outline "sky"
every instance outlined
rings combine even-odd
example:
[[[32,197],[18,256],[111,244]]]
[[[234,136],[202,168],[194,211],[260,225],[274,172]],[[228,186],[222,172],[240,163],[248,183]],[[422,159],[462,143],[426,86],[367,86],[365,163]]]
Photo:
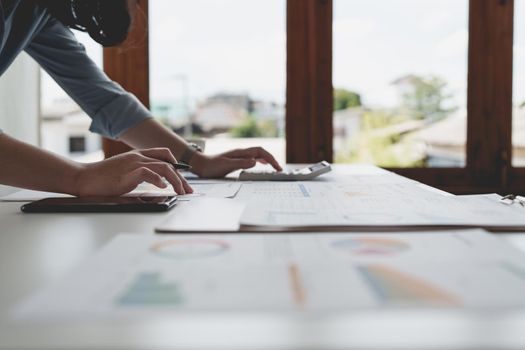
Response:
[[[152,100],[181,99],[184,93],[182,82],[186,82],[191,105],[216,92],[249,93],[255,98],[284,103],[286,71],[286,0],[150,0],[150,42],[151,90]],[[458,106],[464,107],[466,102],[468,22],[467,16],[468,0],[334,0],[334,87],[352,89],[361,94],[365,104],[373,106],[394,106],[398,100],[397,90],[390,83],[405,74],[438,75],[446,80]],[[515,99],[525,102],[525,0],[516,0],[515,76]],[[84,35],[79,36],[97,62],[101,63],[101,49]],[[44,78],[44,99],[52,99],[58,96],[58,88]]]
[[[515,0],[515,23],[514,52],[514,100],[520,104],[525,101],[525,0]]]
[[[452,93],[457,96],[457,104],[465,105],[467,70],[467,52],[468,30],[467,0],[366,0],[335,0],[334,19],[334,86],[349,88],[361,94],[365,104],[375,106],[395,106],[398,101],[398,90],[390,83],[398,78],[410,74],[440,76],[448,82]]]
[[[168,98],[181,95],[182,80],[175,77],[184,76],[188,83],[189,93],[192,99],[198,99],[221,91],[237,93],[247,92],[256,97],[280,102],[284,102],[285,92],[286,58],[286,24],[285,20],[286,0],[150,0],[150,45],[152,98]]]

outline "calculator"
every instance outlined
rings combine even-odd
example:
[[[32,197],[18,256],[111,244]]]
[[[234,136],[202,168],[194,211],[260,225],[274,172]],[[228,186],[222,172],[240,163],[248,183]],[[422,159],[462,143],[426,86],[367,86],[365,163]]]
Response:
[[[271,171],[249,170],[245,170],[240,173],[239,178],[240,181],[300,181],[311,180],[321,175],[329,172],[332,170],[330,164],[325,161],[300,169],[295,169],[295,170],[279,172]]]

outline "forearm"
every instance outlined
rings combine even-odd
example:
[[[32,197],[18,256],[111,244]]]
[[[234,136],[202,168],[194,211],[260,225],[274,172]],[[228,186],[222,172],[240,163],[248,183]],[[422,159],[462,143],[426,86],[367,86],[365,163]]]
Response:
[[[213,156],[208,155],[198,152],[193,153],[189,162],[192,168],[192,172],[202,177],[211,178],[219,178],[239,169],[247,169],[253,167],[258,161],[266,164],[270,164],[278,171],[282,171],[281,167],[272,155],[262,148],[256,147],[254,148],[236,150]],[[153,119],[149,119],[142,122],[125,132],[120,139],[132,147],[140,149],[160,147],[169,149],[176,159],[180,159],[187,149],[188,145],[182,138],[166,128]]]
[[[76,180],[83,165],[71,161],[17,140],[1,133],[0,138],[0,184],[36,190],[71,194],[76,195],[77,188],[76,184]]]
[[[177,159],[180,159],[188,146],[188,144],[184,139],[165,127],[157,121],[153,119],[147,119],[124,133],[119,140],[121,140],[130,146],[137,149],[143,149],[161,147],[170,149],[170,150]],[[205,160],[203,155],[197,152],[189,163],[193,168],[194,171],[199,172],[203,166]]]
[[[179,158],[187,146],[187,143],[179,136],[165,127],[154,119],[147,119],[126,131],[119,139],[132,147],[138,149],[144,149],[160,147],[169,148],[175,157]]]

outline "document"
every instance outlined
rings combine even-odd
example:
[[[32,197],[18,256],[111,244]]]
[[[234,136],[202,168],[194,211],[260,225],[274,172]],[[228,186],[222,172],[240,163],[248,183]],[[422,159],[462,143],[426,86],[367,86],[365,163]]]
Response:
[[[119,235],[91,259],[64,279],[22,302],[12,313],[17,320],[41,320],[91,318],[139,318],[155,315],[167,315],[175,313],[252,311],[275,312],[341,313],[362,310],[419,308],[485,309],[525,308],[525,256],[505,242],[480,230],[450,231],[440,232],[321,234],[284,234],[192,235],[160,236],[133,234]]]
[[[199,197],[191,199],[187,202],[180,203],[170,212],[169,217],[155,228],[156,232],[161,233],[187,233],[232,232],[237,232],[240,227],[240,219],[246,205],[242,202],[226,198]]]
[[[169,196],[178,196],[180,200],[188,200],[192,198],[201,197],[226,198],[234,198],[241,188],[243,184],[236,182],[224,182],[220,183],[192,183],[191,185],[194,191],[194,194],[184,195],[177,195],[170,184],[165,190],[148,183],[143,183],[140,185],[133,191],[126,195],[135,197],[138,196],[144,197]]]
[[[194,190],[194,194],[179,196],[181,200],[189,200],[193,198],[206,196],[220,198],[233,198],[243,185],[237,182],[216,182],[191,183],[191,185]],[[65,194],[27,190],[21,190],[11,194],[0,198],[0,201],[9,202],[26,202],[40,200],[46,198],[58,198],[73,197]],[[125,196],[177,196],[171,185],[170,185],[165,190],[148,183],[142,183],[134,190]]]
[[[415,185],[415,183],[409,180],[402,182],[365,182],[360,179],[354,181],[350,179],[346,181],[334,182],[324,182],[320,181],[306,182],[260,182],[244,183],[242,188],[236,197],[243,200],[249,200],[258,201],[262,199],[272,200],[289,199],[328,199],[341,200],[350,199],[355,200],[367,198],[377,198],[382,201],[403,197],[412,197],[424,195],[427,199],[430,192]]]
[[[379,229],[399,229],[411,227],[481,227],[489,229],[514,229],[523,230],[525,226],[525,209],[518,205],[511,206],[500,204],[498,196],[447,196],[424,189],[411,183],[385,184],[377,184],[366,186],[341,183],[298,183],[270,185],[252,188],[245,186],[240,192],[238,198],[247,199],[247,208],[241,217],[241,225],[247,227],[260,227],[316,230],[320,228],[333,227]]]
[[[0,202],[29,202],[43,199],[48,198],[63,198],[74,197],[70,195],[51,192],[36,191],[30,190],[20,190],[14,193],[1,197],[0,198]]]

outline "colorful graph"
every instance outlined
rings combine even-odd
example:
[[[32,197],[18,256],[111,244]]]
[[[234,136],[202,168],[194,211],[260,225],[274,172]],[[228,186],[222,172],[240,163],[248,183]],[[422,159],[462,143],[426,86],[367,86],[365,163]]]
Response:
[[[302,280],[300,269],[297,265],[292,263],[288,268],[288,273],[290,281],[290,285],[294,302],[296,306],[300,308],[304,308],[306,303],[306,292],[304,284]]]
[[[387,305],[404,305],[447,306],[458,306],[462,303],[453,295],[428,282],[388,267],[380,265],[369,265],[367,266],[361,266],[357,267],[360,274],[365,279],[380,302]]]
[[[178,286],[176,283],[168,283],[162,282],[160,273],[140,273],[123,294],[118,298],[117,303],[124,306],[167,305],[180,305],[183,301],[182,295]]]
[[[333,242],[333,248],[352,255],[394,255],[409,250],[410,246],[405,242],[398,240],[386,238],[362,238],[356,237]]]
[[[311,197],[309,192],[305,186],[304,184],[299,184],[299,188],[304,197],[307,198]]]
[[[202,239],[196,239],[194,240],[176,240],[159,242],[150,247],[150,251],[156,255],[164,258],[184,260],[189,259],[210,258],[222,254],[229,250],[229,244],[223,241]]]

